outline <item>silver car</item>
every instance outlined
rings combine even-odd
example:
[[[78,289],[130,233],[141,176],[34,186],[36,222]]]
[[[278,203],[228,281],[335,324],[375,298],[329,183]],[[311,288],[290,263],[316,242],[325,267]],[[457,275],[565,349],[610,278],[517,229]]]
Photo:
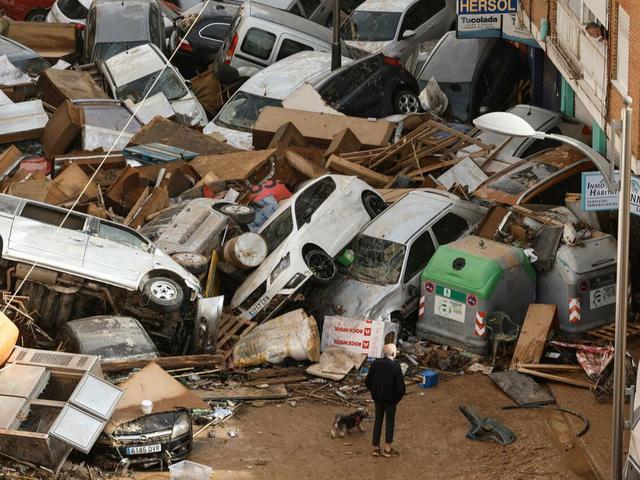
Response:
[[[320,320],[326,315],[340,315],[353,318],[392,321],[401,321],[417,309],[421,273],[438,246],[455,240],[466,233],[483,218],[486,209],[439,190],[425,189],[410,192],[369,223],[353,241],[350,247],[353,253],[353,260],[343,273],[324,289],[318,289],[306,298],[308,310]]]
[[[129,291],[141,292],[141,302],[159,311],[168,312],[179,310],[186,299],[195,301],[201,294],[201,287],[198,279],[157,248],[147,239],[129,227],[102,219],[37,202],[0,194],[0,236],[2,259],[30,264],[36,264],[43,268],[67,273],[87,280],[117,287]]]

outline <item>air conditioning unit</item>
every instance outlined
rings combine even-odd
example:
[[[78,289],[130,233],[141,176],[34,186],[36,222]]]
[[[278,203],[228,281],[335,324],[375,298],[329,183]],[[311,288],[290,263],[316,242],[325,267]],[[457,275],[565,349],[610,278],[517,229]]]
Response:
[[[60,372],[77,373],[82,374],[88,371],[99,377],[103,377],[99,356],[49,351],[34,349],[24,348],[16,346],[7,362],[26,365],[40,366],[49,368],[52,372]]]

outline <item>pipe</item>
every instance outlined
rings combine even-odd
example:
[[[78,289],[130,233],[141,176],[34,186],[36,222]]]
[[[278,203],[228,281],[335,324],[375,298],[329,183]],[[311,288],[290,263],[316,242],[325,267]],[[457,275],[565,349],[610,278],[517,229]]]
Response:
[[[333,71],[341,67],[341,45],[339,33],[340,25],[340,0],[333,0],[333,38],[332,47],[331,66],[331,70]]]
[[[628,314],[629,250],[631,177],[631,131],[632,99],[626,96],[621,114],[622,121],[620,171],[620,183],[618,217],[616,297],[615,322],[614,366],[612,448],[611,479],[617,480],[622,478],[624,460],[623,456],[624,450],[623,445],[625,386],[625,374],[626,334]]]

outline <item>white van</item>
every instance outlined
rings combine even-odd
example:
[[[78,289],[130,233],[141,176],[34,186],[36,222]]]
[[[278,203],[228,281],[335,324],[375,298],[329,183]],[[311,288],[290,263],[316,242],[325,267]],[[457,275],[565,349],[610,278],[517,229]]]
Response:
[[[239,9],[229,29],[224,43],[218,53],[216,63],[229,65],[238,71],[240,78],[249,78],[271,64],[302,51],[312,51],[331,52],[332,31],[314,22],[293,14],[255,2],[245,2]],[[347,47],[343,44],[343,55],[347,54]]]
[[[282,106],[282,101],[301,86],[305,82],[318,79],[330,73],[331,61],[331,54],[326,52],[314,52],[310,51],[295,54],[268,67],[257,73],[245,82],[228,101],[213,120],[205,126],[203,133],[208,134],[214,132],[219,133],[225,137],[228,143],[238,148],[248,150],[252,149],[252,130],[260,110],[266,106]],[[342,64],[346,64],[352,60],[343,57]]]

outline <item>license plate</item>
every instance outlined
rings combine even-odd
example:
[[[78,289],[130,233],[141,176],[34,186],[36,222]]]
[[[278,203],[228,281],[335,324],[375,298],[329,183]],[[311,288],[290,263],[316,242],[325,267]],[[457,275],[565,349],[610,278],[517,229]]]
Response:
[[[615,283],[614,285],[610,285],[591,290],[589,293],[590,301],[590,308],[591,310],[615,303]]]
[[[452,299],[436,295],[435,297],[434,314],[456,321],[461,322],[465,322],[466,304]]]
[[[126,450],[127,455],[134,455],[143,454],[156,453],[161,451],[161,444],[154,444],[152,445],[137,446],[131,447],[127,447]]]
[[[271,298],[269,295],[265,295],[257,302],[252,307],[248,312],[251,317],[253,317],[259,312],[270,302]]]

